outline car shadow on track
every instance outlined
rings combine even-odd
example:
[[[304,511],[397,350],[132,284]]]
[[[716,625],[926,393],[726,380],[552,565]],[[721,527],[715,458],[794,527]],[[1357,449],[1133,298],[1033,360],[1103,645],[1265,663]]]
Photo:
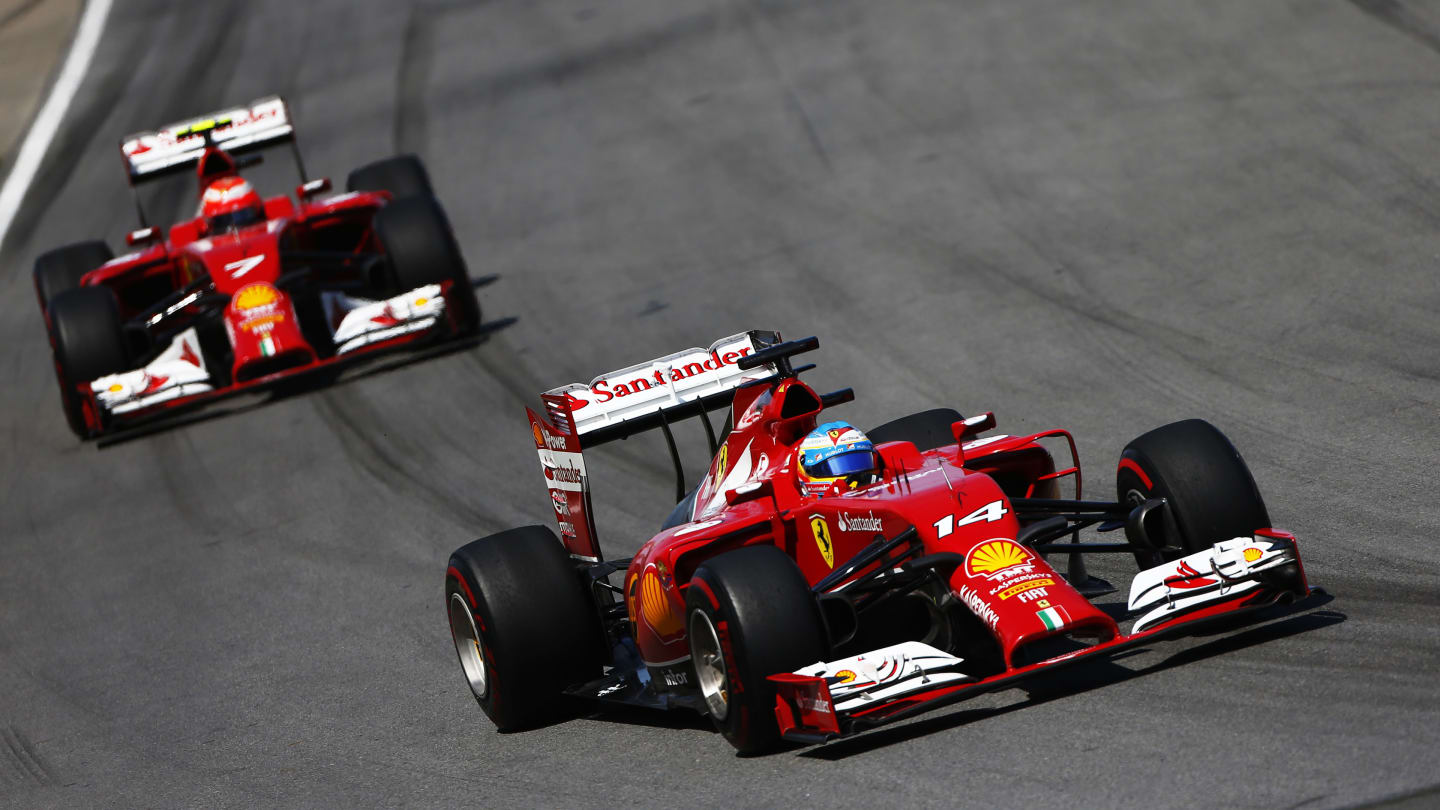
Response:
[[[1318,592],[1295,605],[1274,608],[1243,618],[1247,629],[1178,651],[1155,664],[1141,669],[1131,669],[1119,665],[1119,661],[1150,651],[1151,647],[1136,648],[1104,660],[1034,677],[1017,686],[1027,691],[1028,700],[1000,707],[963,710],[935,716],[903,725],[881,729],[802,751],[801,756],[834,761],[1033,706],[1193,663],[1198,661],[1341,623],[1348,618],[1345,613],[1319,608],[1334,599],[1328,593]],[[1214,624],[1190,637],[1211,636],[1237,629],[1237,623]],[[1266,623],[1254,626],[1256,620]]]
[[[305,395],[324,389],[333,389],[425,361],[475,348],[488,342],[491,336],[517,323],[519,318],[506,317],[481,323],[473,335],[416,349],[406,350],[362,360],[354,365],[339,369],[310,373],[294,380],[283,380],[263,392],[237,395],[249,399],[235,404],[198,405],[196,410],[165,415],[101,437],[95,442],[98,450],[180,428],[256,410],[283,400]],[[490,275],[474,282],[476,286],[491,283],[496,277]]]
[[[714,733],[715,727],[709,718],[688,710],[661,711],[640,707],[606,707],[601,709],[586,711],[575,718],[607,723],[615,723],[673,730],[694,730]]]

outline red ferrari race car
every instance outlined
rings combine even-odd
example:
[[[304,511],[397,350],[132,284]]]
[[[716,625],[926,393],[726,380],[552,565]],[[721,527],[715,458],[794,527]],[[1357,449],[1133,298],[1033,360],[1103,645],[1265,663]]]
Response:
[[[864,433],[841,421],[820,422],[822,410],[854,399],[849,389],[821,395],[799,380],[790,358],[819,346],[816,338],[784,343],[776,333],[750,332],[544,393],[545,414],[528,413],[561,536],[540,525],[517,528],[463,545],[449,559],[445,585],[448,621],[464,675],[481,707],[501,730],[526,727],[548,717],[567,699],[702,712],[743,754],[764,751],[782,739],[819,744],[1015,683],[1030,675],[1115,654],[1132,645],[1192,631],[1207,621],[1310,595],[1294,537],[1273,527],[1246,464],[1226,437],[1203,420],[1172,423],[1138,436],[1120,454],[1114,500],[1082,500],[1074,440],[1064,429],[1023,436],[984,435],[997,424],[990,413],[966,419],[948,408],[915,413]],[[603,560],[594,523],[584,450],[652,428],[664,432],[675,464],[679,503],[661,530],[630,559]],[[671,427],[676,419],[700,419],[714,454],[706,475],[687,495]],[[1091,601],[1117,589],[1085,572],[1084,554],[1128,554],[1139,564],[1126,603],[1107,611]],[[1080,531],[1123,534],[1123,542],[1081,541]],[[707,413],[722,407],[729,413],[718,437]]]
[[[388,158],[350,172],[345,195],[329,195],[329,179],[307,179],[286,102],[275,97],[128,137],[120,144],[142,226],[126,237],[135,252],[115,258],[104,241],[86,241],[50,251],[36,259],[33,279],[52,347],[65,415],[73,431],[83,438],[100,436],[174,409],[249,390],[386,349],[475,333],[481,313],[459,248],[421,162],[412,155]],[[153,180],[194,170],[200,195],[198,214],[163,231],[147,223],[138,187]],[[261,160],[255,149],[289,144],[301,179],[293,200],[285,194],[262,198],[239,172]]]

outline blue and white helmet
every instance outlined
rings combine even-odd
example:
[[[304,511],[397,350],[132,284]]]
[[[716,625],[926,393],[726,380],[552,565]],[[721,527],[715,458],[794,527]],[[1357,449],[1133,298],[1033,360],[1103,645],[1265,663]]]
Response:
[[[828,489],[835,481],[859,474],[872,473],[879,467],[873,443],[858,429],[845,421],[833,421],[817,426],[801,443],[797,451],[797,473],[807,492]]]

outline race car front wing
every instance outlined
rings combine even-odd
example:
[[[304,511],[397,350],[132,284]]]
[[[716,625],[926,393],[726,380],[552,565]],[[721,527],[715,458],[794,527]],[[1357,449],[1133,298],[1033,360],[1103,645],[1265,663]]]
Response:
[[[1167,634],[1179,635],[1206,619],[1231,615],[1305,597],[1310,593],[1293,535],[1264,528],[1252,536],[1223,541],[1210,548],[1141,572],[1132,581],[1128,609],[1136,620],[1128,634],[982,679],[965,674],[963,660],[918,642],[907,642],[832,662],[820,662],[793,672],[769,676],[777,691],[775,713],[784,739],[813,745],[852,734],[1010,686],[1027,677],[1065,665],[1109,655]]]
[[[161,406],[174,406],[216,396],[331,364],[362,349],[395,344],[404,338],[435,328],[446,314],[446,300],[442,286],[432,283],[384,300],[359,299],[332,292],[324,293],[323,303],[336,347],[334,357],[258,380],[217,389],[194,326],[174,335],[169,346],[144,367],[99,378],[88,384],[97,406],[108,416],[129,416]]]

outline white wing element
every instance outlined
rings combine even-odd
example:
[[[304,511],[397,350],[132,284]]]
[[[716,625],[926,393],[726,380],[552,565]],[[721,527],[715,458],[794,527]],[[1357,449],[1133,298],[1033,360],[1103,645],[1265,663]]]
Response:
[[[254,101],[250,105],[219,111],[165,126],[153,131],[135,133],[122,140],[121,146],[131,178],[139,178],[199,159],[205,150],[205,133],[209,133],[215,145],[228,151],[289,138],[294,133],[284,99],[272,96]]]
[[[443,315],[446,303],[439,284],[423,286],[386,300],[379,301],[351,297],[332,291],[322,293],[322,302],[328,322],[332,326],[337,355],[342,355],[361,347],[402,335],[425,330],[435,325]]]
[[[737,366],[739,359],[755,352],[758,348],[748,332],[717,340],[707,349],[693,348],[596,377],[589,385],[576,383],[547,391],[545,395],[565,398],[579,435],[610,425],[632,419],[736,388],[746,381],[768,377],[776,373],[773,364],[742,371]]]
[[[826,678],[836,713],[850,711],[864,707],[877,700],[890,699],[921,690],[973,679],[957,669],[964,660],[920,642],[910,641],[832,662],[823,662],[795,671],[796,675]]]
[[[1259,574],[1299,561],[1294,543],[1284,539],[1256,536],[1235,538],[1223,541],[1210,548],[1141,572],[1132,581],[1129,602],[1130,612],[1143,612],[1132,628],[1131,633],[1139,632],[1176,615],[1181,615],[1207,603],[1223,601],[1260,587]]]
[[[101,406],[111,413],[122,414],[181,397],[212,390],[209,373],[201,350],[196,330],[192,327],[176,335],[168,348],[143,368],[106,376],[90,382],[91,388]]]

